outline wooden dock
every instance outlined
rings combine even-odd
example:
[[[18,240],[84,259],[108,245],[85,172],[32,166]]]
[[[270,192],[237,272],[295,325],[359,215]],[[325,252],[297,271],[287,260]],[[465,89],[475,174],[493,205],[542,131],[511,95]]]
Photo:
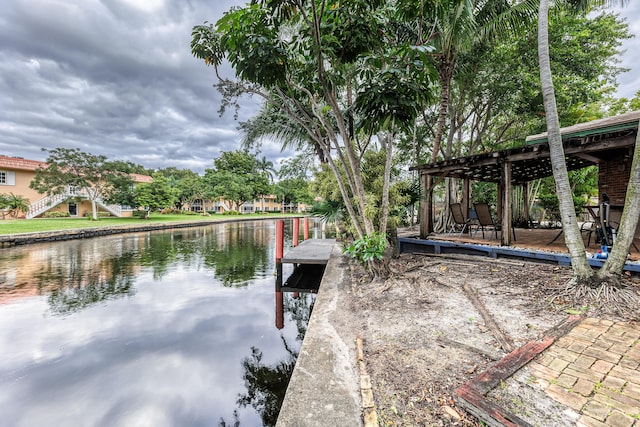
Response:
[[[333,247],[335,243],[335,239],[311,239],[302,242],[297,246],[289,250],[284,256],[281,261],[282,263],[297,264],[306,264],[325,265],[328,263]]]

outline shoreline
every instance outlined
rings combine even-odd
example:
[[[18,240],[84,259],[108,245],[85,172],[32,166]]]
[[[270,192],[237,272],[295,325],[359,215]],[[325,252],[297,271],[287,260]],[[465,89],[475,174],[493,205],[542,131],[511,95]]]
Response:
[[[10,234],[0,235],[0,248],[4,248],[43,242],[49,242],[88,238],[117,234],[173,229],[207,226],[222,223],[272,220],[283,219],[303,218],[305,215],[295,216],[280,216],[273,215],[264,218],[254,217],[245,218],[234,216],[230,216],[227,218],[218,218],[211,220],[200,220],[157,222],[149,224],[134,224],[107,226],[97,226],[60,230]]]

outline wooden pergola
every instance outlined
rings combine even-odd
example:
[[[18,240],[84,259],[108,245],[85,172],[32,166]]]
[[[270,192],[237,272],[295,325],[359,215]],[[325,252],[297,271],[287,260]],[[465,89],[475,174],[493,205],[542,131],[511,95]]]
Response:
[[[420,238],[426,238],[433,230],[432,182],[439,178],[451,177],[463,180],[463,192],[462,196],[463,212],[467,212],[470,205],[470,181],[494,182],[498,184],[498,211],[503,232],[501,244],[507,246],[511,244],[512,237],[511,200],[512,186],[517,185],[528,186],[531,181],[553,175],[550,159],[549,145],[546,132],[527,137],[525,146],[493,152],[484,153],[427,164],[416,165],[409,169],[419,171],[423,191],[427,195],[420,207]],[[599,165],[620,157],[631,158],[640,119],[640,110],[630,113],[580,124],[561,129],[566,162],[568,170],[575,170],[594,165]],[[528,200],[525,200],[525,219],[529,219]],[[529,192],[524,190],[525,197]]]

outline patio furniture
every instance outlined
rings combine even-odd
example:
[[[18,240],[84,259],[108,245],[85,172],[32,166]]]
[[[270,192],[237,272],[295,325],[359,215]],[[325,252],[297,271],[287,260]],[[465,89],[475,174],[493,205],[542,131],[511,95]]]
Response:
[[[581,227],[581,232],[588,232],[587,241],[587,247],[589,247],[592,232],[595,233],[594,242],[603,245],[611,247],[615,241],[617,232],[622,214],[622,205],[616,205],[614,206],[610,205],[607,197],[599,206],[585,206],[586,209],[592,217],[593,221],[584,223]],[[636,251],[640,251],[636,244],[632,240],[631,244]],[[637,230],[633,237],[637,237]]]
[[[474,208],[476,212],[478,220],[478,225],[482,232],[483,238],[485,238],[484,230],[486,226],[487,227],[493,230],[496,241],[498,239],[497,234],[498,231],[502,231],[502,227],[494,221],[487,203],[474,203]],[[512,231],[514,240],[516,240],[515,231],[512,225]]]
[[[471,224],[472,224],[470,220],[465,218],[463,212],[461,203],[451,203],[449,206],[451,214],[454,222],[449,230],[449,234],[458,228],[460,229],[459,235],[462,235],[466,230],[470,230]]]

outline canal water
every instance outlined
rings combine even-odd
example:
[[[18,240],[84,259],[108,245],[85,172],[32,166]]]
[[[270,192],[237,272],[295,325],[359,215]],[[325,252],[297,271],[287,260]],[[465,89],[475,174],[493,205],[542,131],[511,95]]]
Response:
[[[282,293],[283,320],[276,317],[275,266],[275,221],[255,221],[167,231],[148,232],[0,249],[0,424],[4,426],[274,426],[305,331],[315,297],[309,293]],[[288,222],[286,244],[290,246],[291,227]]]

